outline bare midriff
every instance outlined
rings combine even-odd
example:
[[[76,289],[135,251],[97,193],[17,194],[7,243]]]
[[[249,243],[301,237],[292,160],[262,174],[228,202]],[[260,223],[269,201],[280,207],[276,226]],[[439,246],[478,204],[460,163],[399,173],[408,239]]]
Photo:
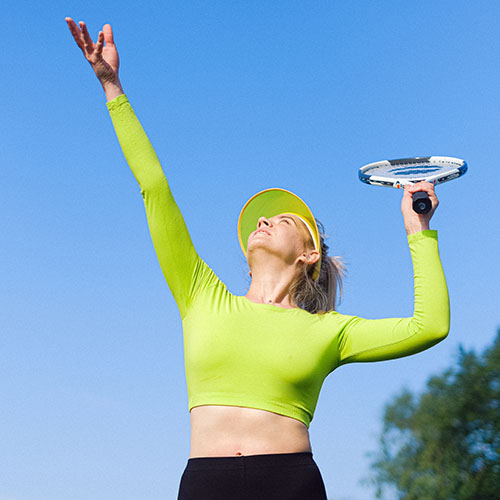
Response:
[[[293,418],[262,410],[249,408],[228,406],[213,406],[209,405],[192,408],[191,413],[191,447],[190,458],[204,457],[235,456],[288,453],[311,452],[308,428],[301,422]]]

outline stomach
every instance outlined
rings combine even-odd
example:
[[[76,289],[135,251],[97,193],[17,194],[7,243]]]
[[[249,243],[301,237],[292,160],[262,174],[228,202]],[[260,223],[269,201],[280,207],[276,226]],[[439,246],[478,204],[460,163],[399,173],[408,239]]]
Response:
[[[296,419],[263,410],[242,407],[208,405],[191,408],[191,445],[190,458],[226,456],[312,452],[308,430],[305,424]]]

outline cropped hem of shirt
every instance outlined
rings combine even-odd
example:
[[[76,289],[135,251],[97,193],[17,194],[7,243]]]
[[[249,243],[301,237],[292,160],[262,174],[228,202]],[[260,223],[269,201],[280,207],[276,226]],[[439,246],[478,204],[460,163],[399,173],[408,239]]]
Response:
[[[151,236],[162,271],[179,308],[183,323],[184,355],[190,411],[194,406],[217,405],[257,408],[297,419],[309,427],[325,377],[345,363],[389,360],[421,352],[446,337],[449,327],[449,306],[447,288],[439,257],[436,231],[429,230],[409,235],[408,240],[414,271],[414,316],[406,318],[365,319],[332,311],[322,314],[313,314],[301,309],[285,309],[274,305],[254,303],[244,297],[231,294],[209,266],[197,255],[157,156],[124,94],[107,103],[116,133],[127,161],[141,189]]]
[[[241,403],[241,394],[217,393],[204,393],[206,394],[194,396],[189,399],[189,411],[197,407],[209,405],[224,406],[240,407],[264,410],[281,415],[290,417],[300,421],[308,426],[308,422],[312,421],[312,415],[305,409],[301,409],[296,407],[292,407],[288,404],[265,398],[246,398],[244,406]],[[217,400],[217,403],[212,402]]]

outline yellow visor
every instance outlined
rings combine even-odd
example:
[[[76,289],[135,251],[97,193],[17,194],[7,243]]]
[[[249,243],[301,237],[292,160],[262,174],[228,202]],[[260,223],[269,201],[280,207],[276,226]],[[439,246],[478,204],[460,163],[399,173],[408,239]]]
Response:
[[[320,254],[320,258],[315,265],[312,276],[313,280],[318,280],[321,263],[321,258],[320,237],[318,227],[315,219],[311,211],[304,201],[292,192],[279,188],[270,188],[262,191],[256,194],[246,203],[241,211],[238,222],[238,235],[240,244],[244,254],[247,255],[247,245],[250,234],[256,229],[259,218],[262,217],[270,218],[282,214],[290,214],[298,216],[305,224],[311,235],[315,248]]]

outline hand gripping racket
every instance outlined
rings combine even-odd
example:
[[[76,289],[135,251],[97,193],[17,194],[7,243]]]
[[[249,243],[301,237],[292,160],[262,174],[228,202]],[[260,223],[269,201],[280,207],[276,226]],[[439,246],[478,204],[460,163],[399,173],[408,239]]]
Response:
[[[416,157],[392,160],[384,160],[368,164],[360,168],[359,175],[361,181],[369,184],[403,189],[405,185],[425,181],[435,184],[440,184],[462,176],[467,172],[467,164],[464,160],[452,157],[435,156]],[[413,192],[413,208],[415,212],[422,214],[428,213],[431,208],[431,202],[427,194],[423,191]]]

